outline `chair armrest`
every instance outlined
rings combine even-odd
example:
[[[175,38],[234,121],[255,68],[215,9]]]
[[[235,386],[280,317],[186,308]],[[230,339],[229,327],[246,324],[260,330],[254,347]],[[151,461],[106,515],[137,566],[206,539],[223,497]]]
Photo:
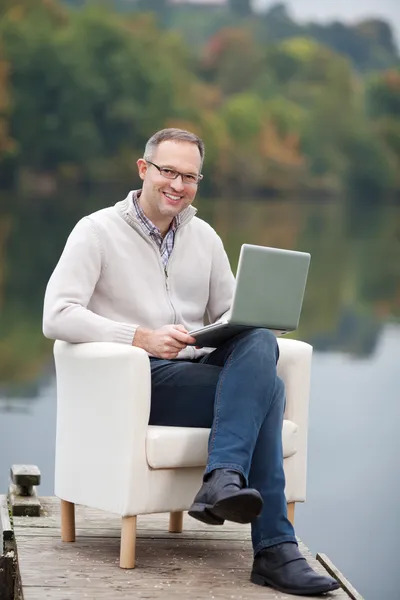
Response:
[[[285,418],[292,420],[297,423],[300,427],[307,426],[308,420],[308,412],[310,388],[312,353],[313,349],[312,346],[304,342],[290,339],[278,338],[278,342],[280,353],[277,368],[278,374],[283,380],[285,384],[286,394],[286,403]]]
[[[290,339],[278,338],[278,343],[280,351],[280,355],[277,367],[278,373],[285,383],[286,401],[285,418],[294,422],[299,426],[296,444],[297,453],[287,460],[286,468],[287,478],[290,484],[287,489],[288,501],[304,501],[306,496],[307,453],[309,405],[312,353],[312,346],[304,342]]]
[[[132,477],[139,478],[138,465],[146,466],[145,441],[150,411],[151,380],[149,358],[144,350],[123,344],[111,343],[92,343],[72,344],[56,341],[54,347],[57,383],[57,425],[55,491],[58,496],[66,500],[99,508],[122,514],[127,501]]]

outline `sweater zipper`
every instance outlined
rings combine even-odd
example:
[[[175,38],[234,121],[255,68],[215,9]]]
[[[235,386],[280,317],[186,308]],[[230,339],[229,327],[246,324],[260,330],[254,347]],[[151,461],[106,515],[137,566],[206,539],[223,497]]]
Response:
[[[176,312],[173,304],[170,297],[168,278],[169,278],[167,267],[163,264],[159,248],[154,241],[147,237],[147,240],[150,244],[156,253],[162,270],[164,275],[164,280],[167,299],[171,308],[173,316],[173,320],[172,323],[175,324],[176,322]]]
[[[135,229],[151,246],[156,253],[161,267],[163,271],[164,275],[165,288],[168,301],[172,310],[173,318],[173,324],[176,324],[176,312],[173,304],[170,297],[168,279],[169,278],[167,268],[163,263],[161,257],[159,248],[156,244],[149,236],[145,236],[143,232],[140,227],[135,227]],[[175,236],[174,249],[176,244],[178,231]],[[169,259],[170,264],[172,253]]]
[[[167,293],[168,300],[172,309],[173,313],[173,322],[175,325],[176,321],[176,312],[170,297],[169,291],[168,278],[168,274],[167,267],[163,265],[162,265],[164,270],[165,280],[166,293]],[[161,261],[161,256],[160,259]]]

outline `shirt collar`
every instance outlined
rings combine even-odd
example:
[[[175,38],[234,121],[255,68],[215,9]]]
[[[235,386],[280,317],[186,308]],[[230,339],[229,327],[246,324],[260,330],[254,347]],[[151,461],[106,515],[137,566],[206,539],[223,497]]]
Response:
[[[132,196],[132,202],[135,214],[138,219],[143,222],[147,225],[149,235],[153,232],[160,234],[159,228],[153,224],[151,220],[146,216],[139,202],[142,190],[141,189],[133,191]],[[177,215],[174,218],[168,231],[172,231],[175,232],[181,223],[192,211],[191,206],[187,207]]]
[[[132,226],[144,225],[135,209],[133,200],[133,196],[142,190],[131,190],[124,199],[116,202],[115,206],[117,211],[126,222]],[[179,214],[179,228],[184,226],[189,223],[196,214],[197,210],[194,206],[190,205]],[[154,227],[150,220],[151,227]]]

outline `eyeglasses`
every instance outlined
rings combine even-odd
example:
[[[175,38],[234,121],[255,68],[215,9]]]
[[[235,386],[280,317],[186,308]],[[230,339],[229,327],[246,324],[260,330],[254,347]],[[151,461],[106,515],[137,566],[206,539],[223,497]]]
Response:
[[[161,167],[150,161],[146,159],[146,162],[154,166],[160,173],[164,177],[171,180],[177,179],[180,175],[183,183],[188,184],[197,185],[203,177],[202,173],[198,175],[190,174],[185,174],[169,168],[165,167]]]

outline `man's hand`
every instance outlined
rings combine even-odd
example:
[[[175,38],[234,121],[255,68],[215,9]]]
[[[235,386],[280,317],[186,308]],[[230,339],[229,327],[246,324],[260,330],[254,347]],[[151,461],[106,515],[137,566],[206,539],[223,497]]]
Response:
[[[166,325],[156,330],[152,330],[141,327],[137,328],[134,338],[133,345],[142,348],[150,354],[156,357],[170,360],[176,358],[179,352],[189,344],[193,344],[196,339],[189,335],[186,329],[181,325]]]

